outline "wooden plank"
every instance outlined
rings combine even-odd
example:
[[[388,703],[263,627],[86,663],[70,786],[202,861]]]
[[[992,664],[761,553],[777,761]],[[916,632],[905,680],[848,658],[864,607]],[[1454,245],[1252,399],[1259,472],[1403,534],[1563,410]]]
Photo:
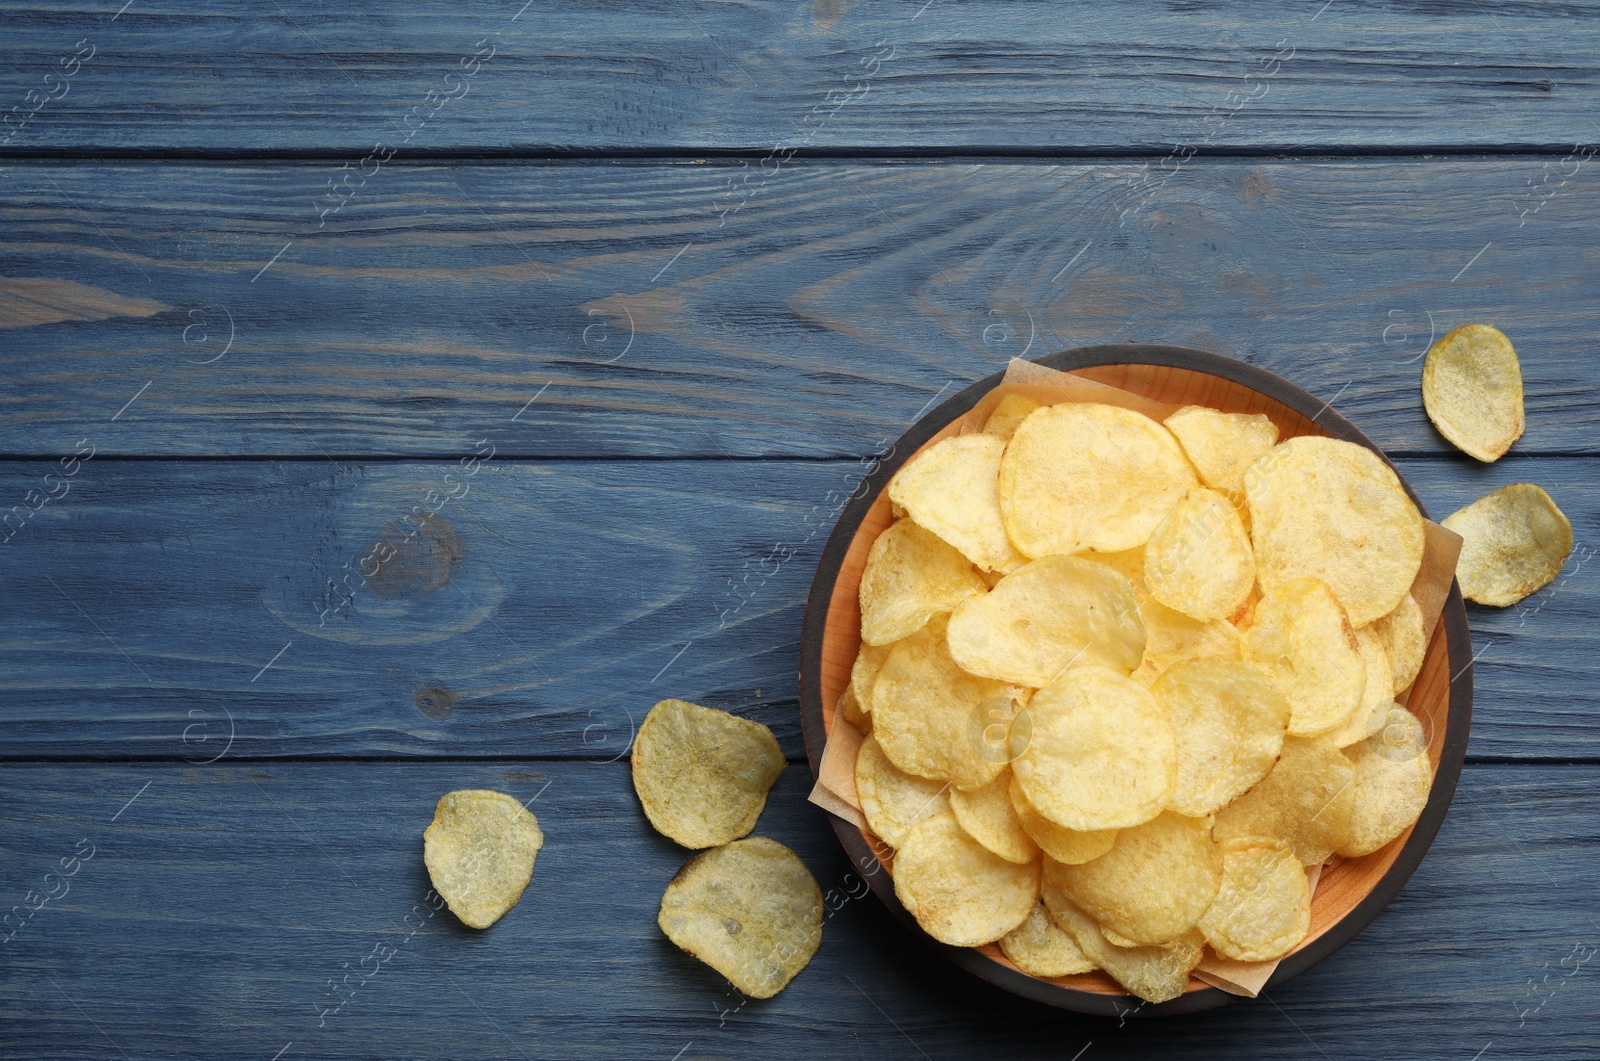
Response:
[[[7,816],[0,828],[0,894],[8,907],[64,884],[45,875],[83,853],[66,893],[22,923],[0,961],[0,1028],[7,1055],[64,1058],[174,1056],[238,1057],[674,1058],[1071,1056],[1092,1041],[1091,1057],[1144,1057],[1179,1038],[1189,1058],[1469,1057],[1493,1042],[1492,1057],[1583,1057],[1600,993],[1595,967],[1594,877],[1600,856],[1592,825],[1600,806],[1600,768],[1469,766],[1449,820],[1409,886],[1366,932],[1322,965],[1260,999],[1189,1018],[1117,1021],[1077,1018],[999,993],[940,960],[864,891],[818,809],[804,802],[804,767],[789,767],[756,829],[795,848],[836,907],[817,958],[779,997],[743,1004],[723,979],[667,944],[654,923],[660,892],[688,853],[651,832],[631,793],[625,765],[308,764],[220,765],[205,769],[175,765],[10,767],[0,779]],[[462,928],[446,910],[430,918],[419,839],[439,794],[457,787],[492,787],[529,801],[547,836],[530,888],[502,921],[483,933]]]
[[[154,758],[201,761],[218,756],[430,756],[605,759],[623,753],[635,721],[659,698],[675,695],[750,715],[774,728],[790,757],[801,757],[796,681],[803,600],[837,508],[865,471],[858,462],[517,462],[493,459],[469,476],[459,463],[89,462],[0,549],[0,677],[7,707],[0,722],[0,750],[7,758]],[[1596,459],[1516,458],[1482,470],[1462,460],[1403,459],[1399,465],[1438,517],[1506,480],[1543,483],[1573,519],[1579,545],[1558,583],[1513,609],[1471,608],[1478,652],[1472,755],[1559,759],[1600,755],[1593,719],[1600,708],[1600,587],[1593,558],[1600,506]],[[0,466],[0,497],[21,501],[54,465],[26,462]],[[440,495],[467,490],[428,518]],[[420,528],[402,521],[420,505]],[[398,552],[386,563],[378,542]]]
[[[1151,0],[1097,4],[1065,18],[1048,6],[903,0],[890,4],[748,2],[634,5],[624,17],[579,3],[418,2],[401,13],[368,3],[331,11],[302,0],[247,12],[224,5],[140,0],[128,6],[23,4],[7,14],[10,63],[0,79],[0,99],[16,106],[12,146],[82,149],[140,147],[195,149],[323,148],[362,151],[379,139],[404,148],[634,149],[658,147],[999,147],[1028,149],[1121,146],[1459,145],[1562,144],[1594,141],[1600,28],[1588,4],[1516,5],[1448,10],[1300,3],[1291,8],[1261,0],[1216,9],[1176,7]]]
[[[333,165],[28,164],[11,167],[0,216],[7,274],[0,300],[10,371],[0,405],[4,453],[60,455],[85,438],[101,452],[154,455],[461,455],[486,436],[516,455],[861,455],[882,450],[929,402],[1001,367],[1010,356],[1113,341],[1167,341],[1243,356],[1327,398],[1392,452],[1447,452],[1420,408],[1420,365],[1429,338],[1463,322],[1492,321],[1512,335],[1524,361],[1530,426],[1518,452],[1596,453],[1590,423],[1600,411],[1592,339],[1600,330],[1600,280],[1587,249],[1600,241],[1600,192],[1586,167],[1563,186],[1551,159],[1326,162],[1194,161],[1164,183],[1129,164],[811,164],[785,168],[719,222],[733,168],[721,165],[384,166],[319,230],[318,203]],[[1549,178],[1548,198],[1533,197],[1528,184]]]

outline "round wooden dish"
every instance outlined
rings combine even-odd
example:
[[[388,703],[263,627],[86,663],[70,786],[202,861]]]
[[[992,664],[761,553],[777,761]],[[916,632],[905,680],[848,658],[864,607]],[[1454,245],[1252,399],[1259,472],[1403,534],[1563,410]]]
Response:
[[[1468,740],[1472,689],[1470,637],[1460,588],[1453,583],[1421,671],[1405,700],[1428,729],[1435,779],[1428,804],[1416,824],[1396,841],[1367,857],[1336,860],[1324,870],[1314,896],[1308,937],[1276,967],[1269,988],[1310,968],[1353,938],[1393,899],[1421,861],[1443,821],[1457,783]],[[818,772],[837,700],[847,686],[859,644],[858,582],[871,543],[891,519],[885,486],[909,459],[972,408],[1002,380],[998,372],[955,395],[915,423],[865,479],[844,508],[824,551],[809,594],[802,635],[800,689],[804,735],[813,776]],[[1072,371],[1164,403],[1206,405],[1227,411],[1264,412],[1277,423],[1283,438],[1306,434],[1329,435],[1381,451],[1360,431],[1322,401],[1273,374],[1234,359],[1190,348],[1141,344],[1113,344],[1074,349],[1035,359],[1048,368]],[[1100,972],[1052,980],[1038,979],[1013,967],[993,944],[977,949],[951,947],[928,940],[959,966],[1011,992],[1059,1007],[1095,1014],[1118,1015],[1138,1002]],[[898,902],[892,885],[892,852],[869,833],[831,815],[832,825],[855,865],[866,867],[879,859],[887,870],[867,876],[878,897],[900,918],[915,927],[915,920]],[[1140,1014],[1182,1014],[1225,1004],[1237,997],[1192,978],[1185,995],[1165,1003],[1138,1007]]]

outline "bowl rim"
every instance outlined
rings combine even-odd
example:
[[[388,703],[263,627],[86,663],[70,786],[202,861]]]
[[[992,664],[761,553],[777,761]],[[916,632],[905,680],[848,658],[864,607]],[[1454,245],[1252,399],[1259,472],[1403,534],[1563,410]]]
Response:
[[[1470,728],[1473,684],[1471,637],[1459,584],[1453,579],[1440,619],[1446,634],[1447,661],[1468,660],[1448,681],[1446,730],[1429,800],[1401,851],[1366,896],[1311,944],[1282,960],[1263,989],[1277,986],[1323,961],[1364,930],[1402,889],[1428,851],[1449,809],[1464,761]],[[808,763],[814,780],[818,776],[826,735],[820,680],[824,633],[834,587],[851,543],[864,517],[890,479],[934,434],[971,409],[1004,378],[1004,369],[973,383],[918,418],[872,466],[845,503],[824,546],[808,595],[802,628],[799,679],[801,718]],[[1073,348],[1028,359],[1041,366],[1064,371],[1105,365],[1134,364],[1183,369],[1217,376],[1252,389],[1302,415],[1333,437],[1361,445],[1376,453],[1395,473],[1424,518],[1429,514],[1414,491],[1382,450],[1360,429],[1325,402],[1278,375],[1243,361],[1200,349],[1166,344],[1114,343]],[[1060,1008],[1103,1016],[1180,1015],[1225,1005],[1240,998],[1210,985],[1159,1004],[1128,1004],[1132,996],[1089,992],[1042,980],[1000,963],[975,949],[945,945],[926,935],[899,902],[886,875],[866,873],[873,892],[915,934],[961,968],[1009,992]],[[828,819],[853,864],[864,868],[876,864],[875,852],[854,825],[830,813]]]

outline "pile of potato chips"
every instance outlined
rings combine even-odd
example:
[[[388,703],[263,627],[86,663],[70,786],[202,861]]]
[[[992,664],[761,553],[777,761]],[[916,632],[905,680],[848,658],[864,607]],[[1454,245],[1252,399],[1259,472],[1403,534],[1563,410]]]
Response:
[[[840,708],[866,735],[855,766],[856,794],[871,830],[892,849],[895,893],[929,935],[954,946],[998,945],[1014,966],[1044,978],[1102,969],[1131,992],[1154,1002],[1179,996],[1206,949],[1239,961],[1274,961],[1297,947],[1310,928],[1309,866],[1374,852],[1406,831],[1425,806],[1433,778],[1423,725],[1394,699],[1414,681],[1426,653],[1424,615],[1410,591],[1424,557],[1424,520],[1391,468],[1365,447],[1311,435],[1282,441],[1270,419],[1189,405],[1160,422],[1118,405],[1075,402],[1047,406],[1013,393],[996,406],[983,432],[938,440],[909,461],[887,488],[896,519],[872,544],[860,582],[861,648]]]

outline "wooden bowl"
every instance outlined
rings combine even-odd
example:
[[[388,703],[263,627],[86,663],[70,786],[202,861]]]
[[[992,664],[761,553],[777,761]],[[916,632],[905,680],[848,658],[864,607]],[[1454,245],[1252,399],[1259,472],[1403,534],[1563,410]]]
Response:
[[[1396,841],[1363,858],[1336,860],[1324,869],[1313,898],[1310,930],[1305,940],[1279,964],[1267,986],[1287,981],[1327,957],[1367,926],[1400,890],[1420,862],[1443,821],[1456,786],[1467,747],[1472,695],[1471,642],[1460,587],[1453,583],[1419,675],[1405,700],[1427,729],[1435,776],[1430,798],[1418,821]],[[837,700],[846,687],[859,645],[858,581],[872,541],[891,520],[885,485],[914,454],[971,409],[1002,380],[1001,372],[965,389],[917,421],[867,475],[845,506],[825,547],[808,598],[802,634],[800,692],[805,743],[813,775],[817,775]],[[1380,450],[1360,431],[1321,400],[1269,372],[1224,356],[1184,347],[1141,344],[1110,344],[1070,350],[1036,359],[1042,366],[1075,372],[1167,404],[1201,404],[1229,411],[1266,413],[1279,427],[1282,438],[1319,433]],[[1119,1015],[1138,1003],[1105,974],[1099,972],[1051,980],[1033,977],[1013,967],[993,944],[977,949],[950,947],[923,936],[957,965],[1011,992],[1055,1006],[1094,1014]],[[877,858],[888,871],[869,874],[872,889],[893,912],[915,928],[915,921],[896,899],[892,879],[892,850],[848,821],[829,816],[853,863],[869,868]],[[1137,1007],[1140,1014],[1181,1014],[1223,1005],[1237,997],[1192,978],[1185,994],[1168,1002]]]

